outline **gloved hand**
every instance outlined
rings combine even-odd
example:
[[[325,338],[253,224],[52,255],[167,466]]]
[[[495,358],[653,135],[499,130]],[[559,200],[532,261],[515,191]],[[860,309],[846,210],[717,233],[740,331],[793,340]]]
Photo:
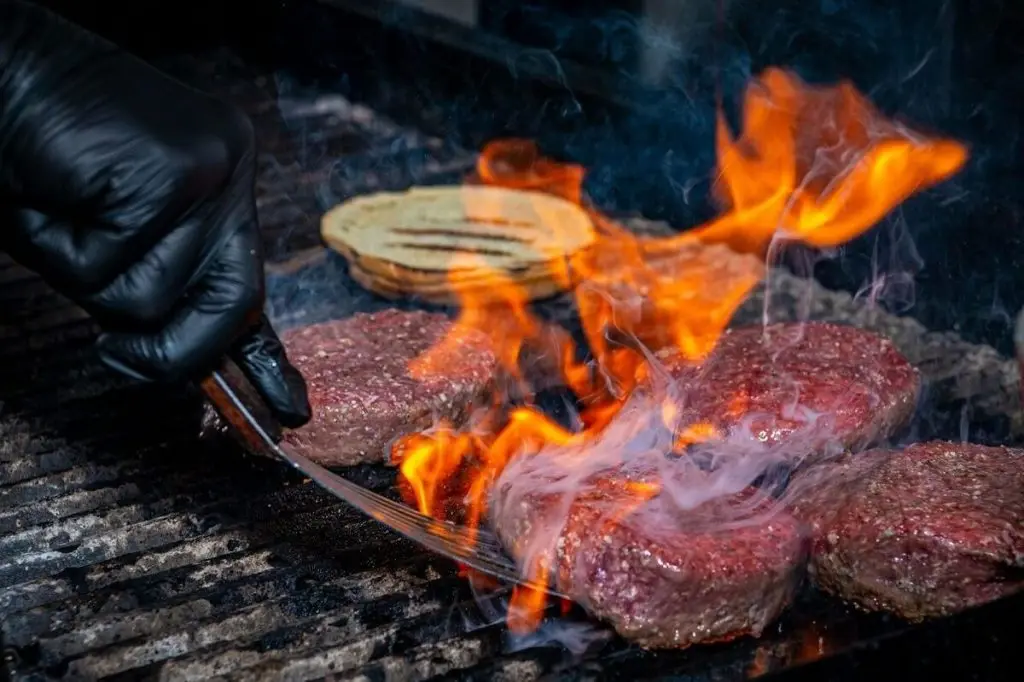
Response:
[[[105,331],[96,342],[103,361],[124,373],[147,380],[182,380],[209,371],[226,351],[241,365],[285,426],[296,427],[308,421],[310,412],[305,385],[261,311],[264,300],[262,254],[254,199],[254,140],[250,121],[233,107],[177,83],[98,37],[38,7],[16,0],[0,0],[0,246],[90,313]]]

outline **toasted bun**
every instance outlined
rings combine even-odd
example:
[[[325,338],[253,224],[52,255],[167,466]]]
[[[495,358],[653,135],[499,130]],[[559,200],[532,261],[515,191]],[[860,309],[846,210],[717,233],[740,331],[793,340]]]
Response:
[[[451,186],[413,189],[403,193],[384,193],[359,197],[336,207],[323,216],[321,232],[325,242],[349,261],[353,277],[366,288],[391,298],[412,295],[437,303],[456,303],[455,288],[483,296],[494,283],[495,272],[523,287],[532,298],[550,297],[569,285],[564,280],[566,258],[594,243],[595,229],[585,210],[563,199],[542,193],[483,186]]]

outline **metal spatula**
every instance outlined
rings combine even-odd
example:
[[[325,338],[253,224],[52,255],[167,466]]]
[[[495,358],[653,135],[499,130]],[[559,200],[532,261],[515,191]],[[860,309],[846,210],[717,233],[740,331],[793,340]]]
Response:
[[[498,539],[489,531],[437,521],[407,506],[364,488],[333,473],[312,461],[279,445],[282,429],[265,403],[238,366],[229,359],[225,359],[220,367],[199,384],[204,393],[225,423],[230,433],[251,453],[283,460],[329,492],[420,545],[483,573],[508,582],[527,586],[561,597],[565,597],[548,586],[524,579],[513,561],[505,554]]]

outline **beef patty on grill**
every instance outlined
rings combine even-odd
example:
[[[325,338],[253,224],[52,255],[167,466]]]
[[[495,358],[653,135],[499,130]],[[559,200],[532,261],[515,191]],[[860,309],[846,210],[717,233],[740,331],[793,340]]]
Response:
[[[592,480],[578,495],[543,492],[537,482],[513,464],[498,478],[492,498],[491,521],[504,545],[528,569],[537,559],[550,568],[558,588],[598,618],[608,621],[619,634],[648,648],[682,648],[700,642],[727,640],[746,634],[759,635],[789,603],[796,588],[806,553],[798,522],[784,513],[765,514],[766,506],[741,496],[717,499],[686,511],[674,506],[667,494],[639,502],[629,482],[613,477]]]
[[[288,330],[281,336],[290,358],[307,380],[313,416],[307,427],[286,433],[284,441],[306,456],[325,465],[348,465],[386,460],[389,443],[398,435],[428,428],[443,419],[458,427],[472,408],[489,391],[496,374],[497,362],[485,337],[463,334],[426,375],[414,376],[408,364],[443,339],[453,326],[444,314],[411,311],[387,310],[371,314],[361,313],[345,319]]]
[[[918,371],[897,351],[889,340],[851,326],[812,322],[743,327],[726,331],[709,357],[699,366],[687,364],[674,355],[661,354],[671,376],[679,381],[685,392],[686,419],[696,422],[707,422],[741,442],[747,437],[752,441],[778,447],[787,457],[802,458],[810,454],[825,452],[835,454],[847,449],[861,449],[886,439],[907,423],[915,408],[920,385]]]
[[[911,445],[901,452],[871,451],[850,457],[849,461],[812,467],[791,482],[797,486],[791,512],[811,528],[813,535],[811,573],[818,586],[865,609],[892,611],[912,621],[944,615],[1024,589],[1024,450],[949,442],[930,442]]]

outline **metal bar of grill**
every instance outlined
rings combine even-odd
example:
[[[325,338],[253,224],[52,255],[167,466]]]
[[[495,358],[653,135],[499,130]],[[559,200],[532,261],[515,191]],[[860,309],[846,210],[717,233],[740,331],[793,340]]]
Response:
[[[695,679],[742,679],[763,647],[754,640],[674,654],[647,654],[615,641],[589,662],[566,669],[564,653],[554,648],[511,651],[501,619],[487,616],[450,563],[435,558],[299,479],[275,463],[247,459],[228,447],[195,441],[199,405],[183,390],[129,383],[98,366],[89,351],[94,325],[25,271],[0,260],[0,303],[18,313],[0,329],[0,615],[6,669],[21,680],[75,679],[250,680],[277,679],[391,679],[532,680],[561,675],[571,679],[640,679],[671,672]],[[292,92],[291,115],[304,106],[311,112],[305,131],[338,129],[347,139],[298,148],[287,124],[275,108],[270,77],[243,73],[231,81],[198,83],[247,103],[265,147],[261,160],[260,215],[267,236],[281,257],[316,242],[315,221],[324,204],[354,193],[421,183],[453,181],[472,166],[473,155],[381,121],[343,101],[304,100]],[[766,294],[788,300],[794,312],[810,285],[817,317],[859,322],[893,337],[934,383],[936,400],[955,401],[981,416],[1007,419],[1019,411],[1015,366],[985,347],[969,345],[952,335],[931,335],[913,321],[866,311],[858,302],[779,273]],[[393,493],[393,472],[364,466],[346,473],[375,490]],[[386,165],[386,146],[398,138],[398,164],[373,175],[361,171]],[[872,622],[849,639],[892,630],[893,626]],[[794,646],[791,633],[767,637],[778,650]],[[296,294],[283,285],[272,296],[287,304]],[[368,298],[352,290],[343,305],[363,305]],[[742,314],[756,317],[763,299],[754,298]],[[200,64],[232,62],[230,56],[214,55]],[[498,614],[504,592],[491,596]]]

